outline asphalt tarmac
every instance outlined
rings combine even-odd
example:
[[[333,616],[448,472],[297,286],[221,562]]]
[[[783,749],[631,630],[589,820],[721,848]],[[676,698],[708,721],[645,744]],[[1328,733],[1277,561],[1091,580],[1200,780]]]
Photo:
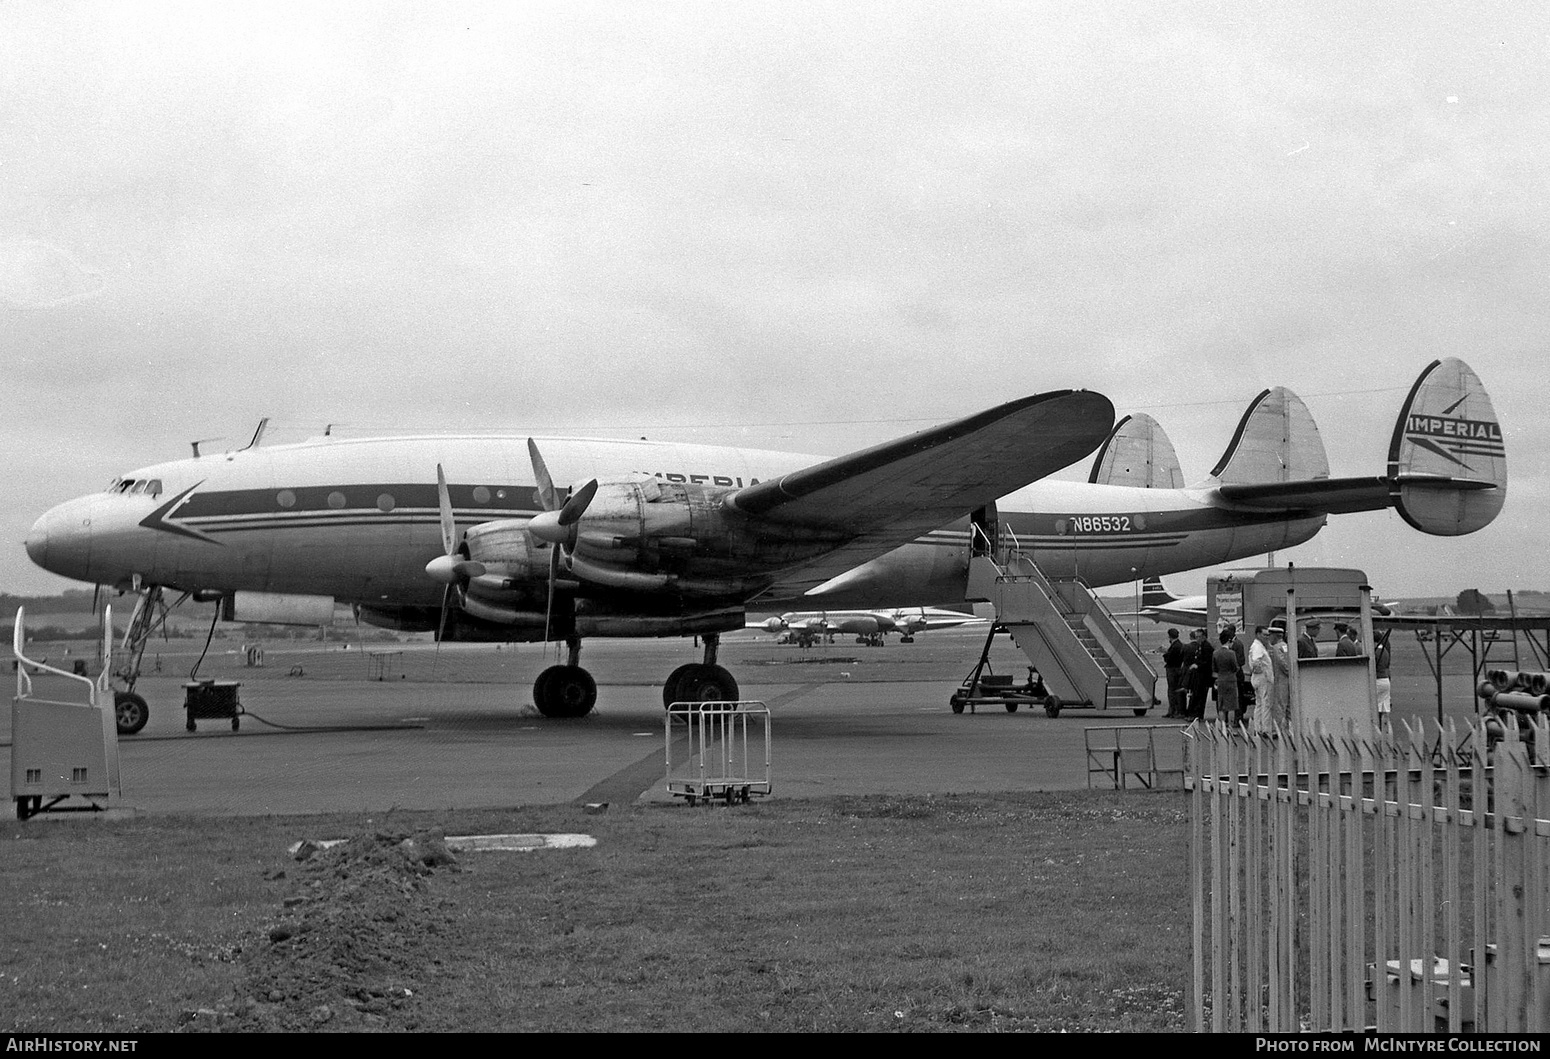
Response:
[[[182,690],[202,644],[185,640],[152,647],[138,689],[152,705],[149,725],[119,742],[124,807],[153,814],[248,815],[484,807],[581,802],[673,801],[665,786],[668,745],[681,764],[689,746],[678,728],[669,744],[659,684],[673,667],[701,658],[689,640],[588,640],[581,659],[599,682],[599,704],[587,718],[546,720],[531,705],[531,681],[556,655],[535,645],[512,646],[274,641],[264,643],[262,665],[248,666],[241,642],[217,639],[197,676],[238,682],[243,709],[238,731],[225,719],[200,720],[187,732]],[[769,635],[732,634],[721,645],[720,660],[740,680],[743,698],[769,706],[771,798],[1069,789],[1113,786],[1101,767],[1113,755],[1088,755],[1088,741],[1111,746],[1120,727],[1129,741],[1153,739],[1160,768],[1180,767],[1184,731],[1159,708],[1145,716],[1071,708],[1052,720],[1041,709],[989,707],[954,715],[947,700],[981,652],[984,628],[923,633],[914,643],[869,647],[844,642],[807,649],[773,643]],[[1396,716],[1435,717],[1435,689],[1414,646],[1396,642]],[[1472,714],[1466,659],[1448,681],[1449,713],[1466,722]],[[1021,674],[1028,664],[1004,636],[996,639],[991,659],[997,672]],[[762,728],[754,722],[747,774],[757,780],[765,776]],[[1143,643],[1160,650],[1162,630],[1142,626]],[[10,711],[0,711],[0,742],[10,744]]]

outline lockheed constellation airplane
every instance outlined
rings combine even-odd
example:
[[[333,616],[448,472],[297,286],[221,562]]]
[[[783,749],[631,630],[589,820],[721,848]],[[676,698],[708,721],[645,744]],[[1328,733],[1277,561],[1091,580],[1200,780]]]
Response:
[[[749,621],[746,627],[780,634],[780,642],[808,647],[822,639],[832,643],[835,634],[855,634],[858,643],[876,646],[885,643],[887,633],[899,633],[901,643],[912,643],[916,633],[936,629],[954,628],[970,624],[982,624],[987,620],[970,613],[939,608],[916,607],[891,609],[802,612],[788,612],[759,621]]]
[[[1466,364],[1451,358],[1427,366],[1403,405],[1383,475],[1331,479],[1321,438],[1303,402],[1285,389],[1266,390],[1248,407],[1222,459],[1202,483],[1185,488],[1171,444],[1149,416],[1115,422],[1110,400],[1088,390],[1042,393],[836,459],[696,445],[563,438],[463,437],[332,438],[204,455],[130,471],[104,491],[65,502],[39,517],[25,544],[35,563],[63,576],[138,593],[117,700],[121,731],[143,727],[148,706],[133,690],[146,641],[171,608],[186,600],[219,601],[227,620],[326,624],[336,602],[350,603],[363,621],[401,630],[434,631],[440,640],[564,641],[569,658],[539,673],[532,695],[546,717],[581,717],[596,703],[596,684],[579,662],[581,640],[591,636],[701,636],[704,662],[678,667],[663,684],[664,702],[734,700],[738,683],[716,660],[720,632],[744,627],[747,608],[867,608],[963,604],[971,556],[1018,548],[1052,577],[1076,576],[1093,587],[1233,561],[1305,542],[1335,513],[1396,507],[1410,525],[1433,534],[1466,534],[1491,522],[1504,501],[1507,469],[1501,432],[1486,392]],[[1100,447],[1088,482],[1040,481]],[[582,484],[566,494],[555,479]]]

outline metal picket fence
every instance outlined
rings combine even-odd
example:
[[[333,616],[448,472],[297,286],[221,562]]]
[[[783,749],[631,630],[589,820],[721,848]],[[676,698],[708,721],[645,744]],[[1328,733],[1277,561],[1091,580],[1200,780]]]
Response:
[[[1186,735],[1185,786],[1191,791],[1190,872],[1195,937],[1191,980],[1194,1029],[1218,1031],[1543,1032],[1550,1027],[1550,753],[1550,723],[1543,716],[1520,727],[1509,720],[1502,740],[1491,747],[1484,721],[1472,728],[1407,725],[1397,733],[1358,730],[1260,733],[1196,723]]]

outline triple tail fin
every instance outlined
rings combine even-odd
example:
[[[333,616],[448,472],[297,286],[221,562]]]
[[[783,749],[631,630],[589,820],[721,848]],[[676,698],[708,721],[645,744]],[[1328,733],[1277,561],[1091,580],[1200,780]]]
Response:
[[[1097,453],[1088,479],[1090,483],[1148,488],[1179,489],[1185,485],[1180,464],[1171,441],[1155,419],[1143,412],[1121,418]]]
[[[1410,526],[1433,535],[1460,535],[1482,529],[1496,517],[1505,502],[1507,478],[1504,438],[1489,397],[1473,370],[1455,357],[1432,362],[1417,379],[1401,409],[1393,432],[1386,475],[1330,479],[1323,446],[1306,408],[1292,395],[1284,413],[1285,433],[1276,439],[1276,417],[1259,411],[1278,391],[1266,391],[1245,415],[1230,447],[1213,473],[1218,482],[1214,495],[1236,507],[1315,514],[1377,510],[1393,505]]]
[[[1224,454],[1209,474],[1219,484],[1255,484],[1329,478],[1329,465],[1322,437],[1305,403],[1291,391],[1281,386],[1262,392],[1246,409]]]
[[[1493,521],[1505,502],[1507,475],[1504,436],[1489,396],[1477,376],[1461,359],[1449,358],[1433,362],[1423,371],[1412,388],[1394,428],[1388,463],[1391,500],[1403,519],[1415,528],[1434,535],[1462,535],[1479,529]]]

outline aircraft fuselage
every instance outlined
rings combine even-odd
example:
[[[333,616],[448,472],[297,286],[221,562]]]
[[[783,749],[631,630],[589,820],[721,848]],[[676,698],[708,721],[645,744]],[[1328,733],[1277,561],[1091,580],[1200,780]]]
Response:
[[[435,467],[445,466],[459,531],[487,521],[527,519],[541,510],[523,437],[423,437],[355,440],[333,439],[251,449],[155,465],[127,474],[116,489],[71,500],[40,517],[26,543],[30,555],[45,569],[86,582],[123,586],[135,581],[209,593],[244,591],[325,596],[376,606],[437,607],[443,588],[425,575],[426,563],[441,554]],[[1007,497],[998,505],[1001,541],[1021,547],[1051,576],[1078,575],[1095,587],[1245,558],[1309,540],[1325,522],[1322,515],[1288,519],[1282,514],[1229,510],[1206,501],[1204,491],[1148,489],[1045,480]],[[668,481],[735,489],[821,462],[815,456],[698,445],[556,438],[539,440],[557,484],[638,473]],[[970,546],[970,524],[965,519],[870,561],[821,594],[824,607],[869,607],[951,604],[963,601]],[[783,594],[777,577],[775,587],[757,600],[760,608],[797,600],[800,594]]]

